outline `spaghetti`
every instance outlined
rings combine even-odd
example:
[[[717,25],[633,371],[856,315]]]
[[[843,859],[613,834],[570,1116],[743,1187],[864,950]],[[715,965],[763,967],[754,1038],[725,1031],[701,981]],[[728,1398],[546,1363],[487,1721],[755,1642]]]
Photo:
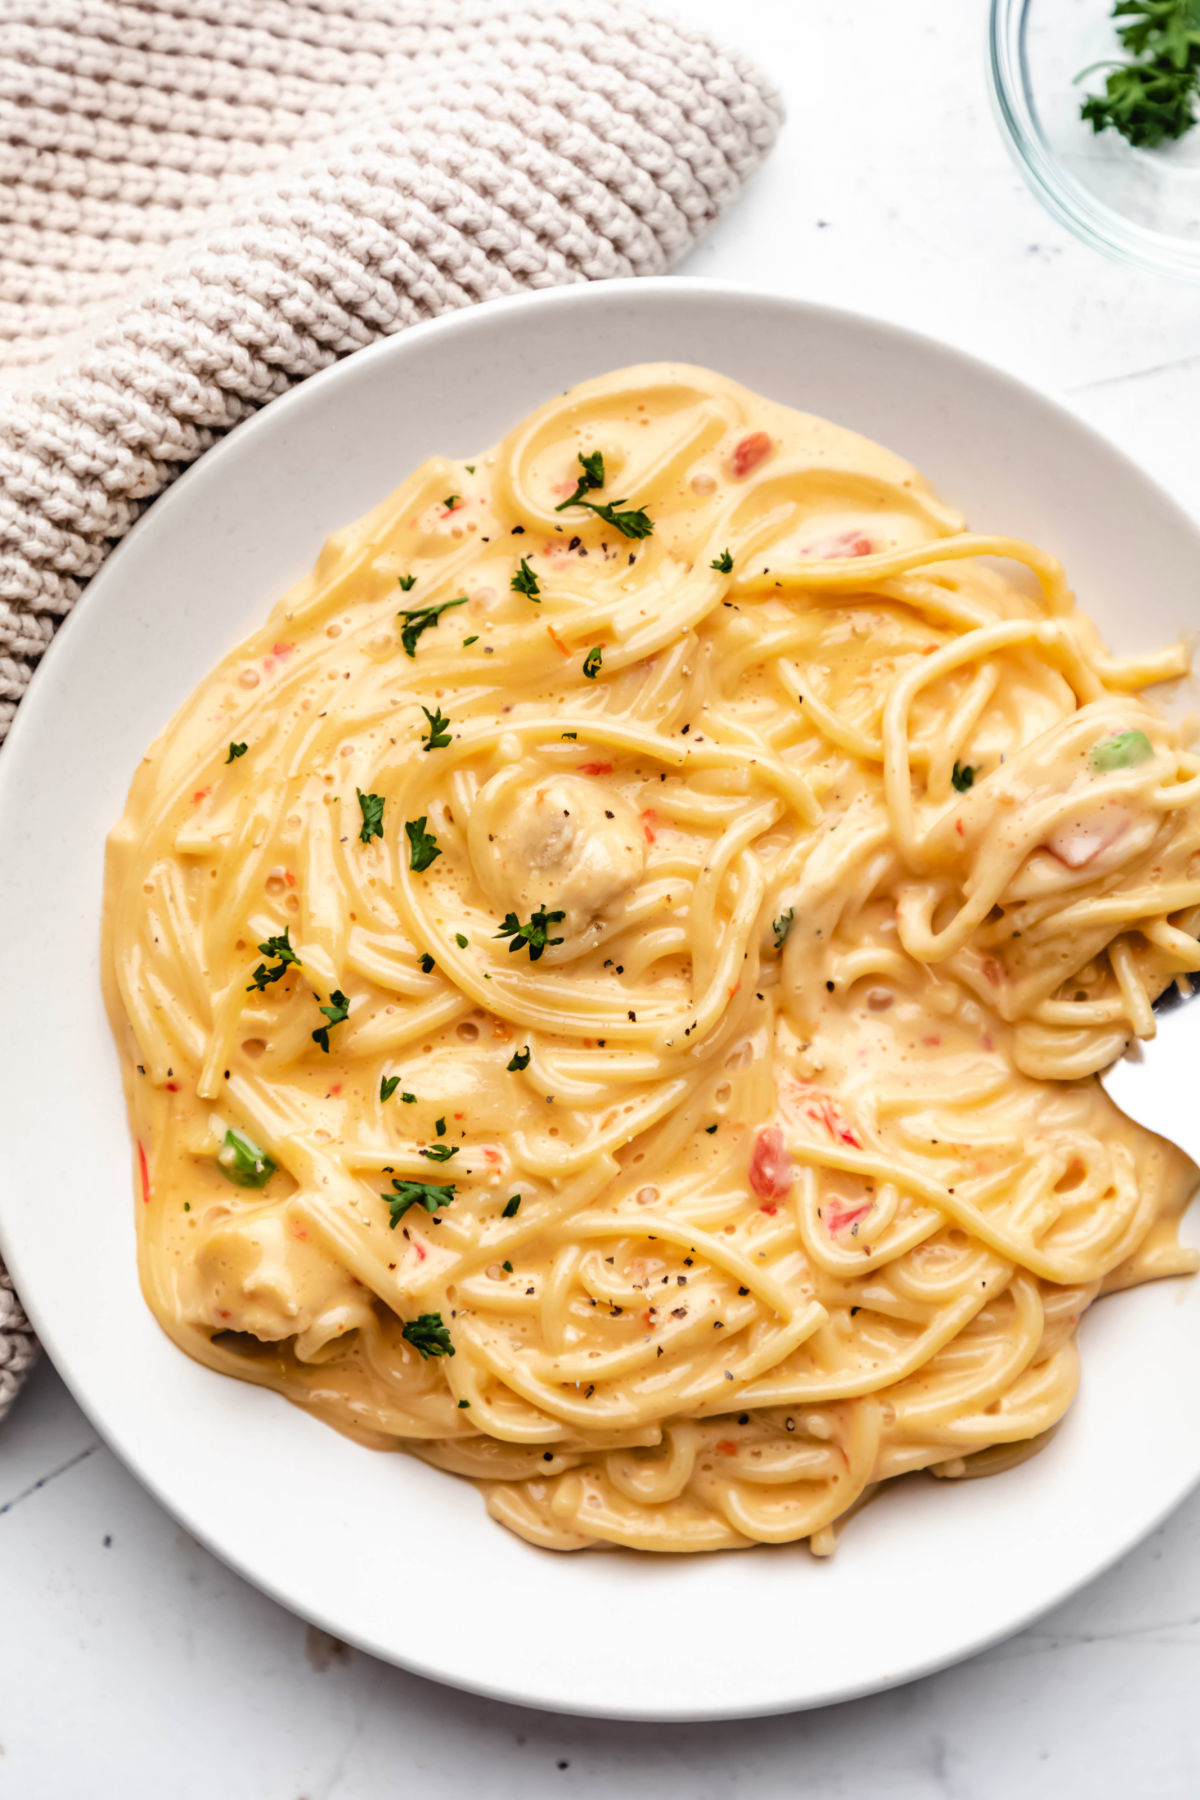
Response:
[[[1053,1431],[1077,1388],[1079,1318],[1102,1292],[1196,1266],[1175,1235],[1195,1172],[1176,1151],[1120,1116],[1093,1076],[1154,1023],[1153,997],[1200,965],[1200,758],[1139,690],[1186,671],[1182,650],[1125,663],[1108,657],[1052,558],[1019,541],[970,534],[909,465],[860,437],[691,367],[647,366],[589,382],[550,402],[473,464],[434,458],[361,523],[331,538],[312,573],[202,685],[142,763],[109,848],[104,964],[137,1150],[140,1277],[149,1305],[175,1342],[212,1368],[269,1386],[366,1444],[405,1449],[482,1485],[494,1517],[539,1545],[687,1551],[806,1539],[817,1554],[878,1484],[912,1470],[953,1478],[1002,1468]]]

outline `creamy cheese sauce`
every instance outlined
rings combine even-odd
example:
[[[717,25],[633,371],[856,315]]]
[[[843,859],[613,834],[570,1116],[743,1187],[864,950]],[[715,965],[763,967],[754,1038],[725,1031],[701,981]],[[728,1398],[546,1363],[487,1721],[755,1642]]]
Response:
[[[1178,649],[1133,664],[1110,659],[1051,558],[1020,542],[970,535],[910,465],[862,438],[694,368],[660,365],[617,372],[554,399],[472,464],[432,459],[365,520],[330,539],[314,571],[201,686],[143,762],[109,847],[104,966],[135,1140],[140,1277],[149,1306],[179,1346],[215,1369],[269,1386],[367,1444],[407,1449],[482,1486],[494,1517],[538,1544],[686,1551],[805,1539],[818,1554],[878,1484],[912,1469],[954,1478],[1001,1468],[1052,1431],[1077,1390],[1079,1319],[1103,1291],[1195,1267],[1174,1230],[1193,1187],[1192,1165],[1114,1110],[1093,1075],[1154,1022],[1151,999],[1200,963],[1200,760],[1140,690],[1186,669]]]

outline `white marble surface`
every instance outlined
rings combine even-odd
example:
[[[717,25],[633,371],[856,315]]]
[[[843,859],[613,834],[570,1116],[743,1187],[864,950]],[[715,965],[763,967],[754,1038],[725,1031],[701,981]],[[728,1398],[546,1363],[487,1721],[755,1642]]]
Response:
[[[701,1728],[630,1726],[547,1717],[459,1695],[388,1668],[316,1634],[227,1572],[172,1522],[101,1445],[48,1366],[41,1366],[0,1437],[0,1794],[19,1800],[159,1800],[381,1800],[391,1795],[606,1796],[621,1790],[668,1800],[846,1796],[853,1800],[1069,1800],[1076,1795],[1192,1800],[1200,1789],[1200,1496],[1120,1566],[1023,1635],[955,1669],[885,1695],[809,1715]],[[1024,371],[1052,391],[1064,392],[1199,512],[1200,293],[1100,261],[1044,216],[1010,164],[991,117],[985,82],[985,0],[685,0],[689,17],[747,48],[771,69],[787,93],[791,119],[771,163],[685,272],[738,279],[889,315]],[[1194,1395],[1195,1370],[1179,1377]]]

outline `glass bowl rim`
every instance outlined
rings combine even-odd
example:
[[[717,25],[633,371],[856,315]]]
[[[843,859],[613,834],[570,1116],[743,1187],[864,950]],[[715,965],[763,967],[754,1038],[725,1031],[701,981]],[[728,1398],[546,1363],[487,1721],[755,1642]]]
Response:
[[[1200,246],[1135,223],[1105,204],[1069,174],[1043,135],[1030,103],[1030,86],[1025,36],[1031,0],[990,0],[988,65],[993,103],[1009,149],[1030,187],[1052,215],[1078,238],[1110,257],[1159,273],[1194,282],[1200,281]]]

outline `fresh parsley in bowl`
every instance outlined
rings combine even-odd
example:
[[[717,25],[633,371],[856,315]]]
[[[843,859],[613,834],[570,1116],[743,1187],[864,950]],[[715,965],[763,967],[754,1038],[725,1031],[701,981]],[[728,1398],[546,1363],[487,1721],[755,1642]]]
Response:
[[[1081,71],[1078,82],[1096,72],[1107,71],[1103,93],[1089,93],[1081,104],[1081,117],[1096,133],[1113,129],[1135,147],[1151,148],[1186,135],[1196,123],[1196,102],[1200,81],[1200,0],[1116,0],[1113,10],[1116,32],[1126,58]]]
[[[1111,256],[1181,279],[1200,281],[1200,131],[1194,131],[1200,97],[1200,0],[1085,0],[1068,7],[1059,0],[991,0],[990,53],[992,86],[1002,127],[1022,174],[1050,212],[1081,239]]]

